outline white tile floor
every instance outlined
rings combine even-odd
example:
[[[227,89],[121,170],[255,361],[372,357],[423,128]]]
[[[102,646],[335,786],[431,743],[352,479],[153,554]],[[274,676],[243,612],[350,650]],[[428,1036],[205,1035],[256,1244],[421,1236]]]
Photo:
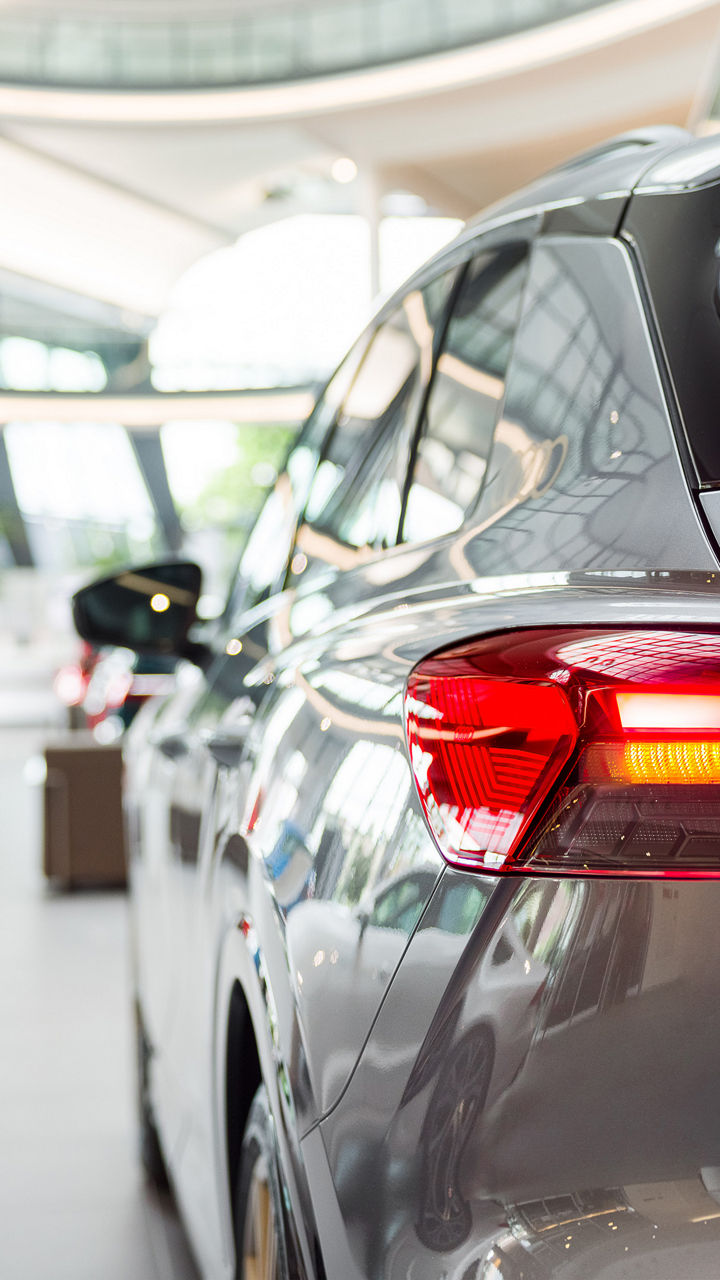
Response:
[[[41,793],[23,780],[25,760],[41,746],[41,733],[5,729],[0,734],[0,1263],[1,1280],[198,1280],[171,1198],[152,1194],[143,1183],[136,1160],[133,1103],[134,1082],[127,974],[125,896],[119,892],[55,894],[47,890],[40,872]]]

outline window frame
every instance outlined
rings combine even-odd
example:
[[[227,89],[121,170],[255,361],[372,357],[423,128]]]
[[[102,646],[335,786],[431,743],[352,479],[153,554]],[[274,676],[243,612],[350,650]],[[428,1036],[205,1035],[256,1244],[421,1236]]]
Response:
[[[396,545],[415,545],[423,540],[405,541],[403,536],[409,496],[413,481],[421,441],[426,434],[428,404],[434,387],[438,362],[445,348],[446,337],[469,270],[475,259],[484,253],[498,253],[511,246],[520,244],[525,246],[525,273],[520,293],[516,323],[512,336],[506,368],[506,375],[512,360],[516,337],[523,314],[533,245],[541,229],[541,221],[537,215],[514,222],[510,221],[478,235],[466,245],[468,251],[455,283],[444,319],[442,330],[434,347],[432,369],[420,407],[408,460]],[[482,484],[471,506],[464,514],[458,529],[463,526],[480,504],[487,477],[497,423],[503,411],[507,380],[505,376],[503,395],[499,402],[494,425],[489,444]],[[451,536],[457,533],[457,529],[440,536]]]
[[[418,430],[426,402],[428,388],[433,381],[438,345],[443,340],[459,284],[464,278],[468,262],[465,256],[456,261],[449,254],[447,259],[433,261],[431,270],[424,268],[410,280],[388,300],[361,335],[365,348],[325,436],[324,444],[318,460],[317,471],[327,459],[337,432],[341,416],[381,332],[403,308],[404,301],[411,293],[421,290],[451,271],[456,270],[457,274],[452,284],[434,332],[431,365],[426,385],[422,387],[415,413],[409,420],[407,461],[404,470],[399,476],[399,487],[401,503],[397,523],[388,543],[388,547],[397,546],[402,525],[403,503],[407,483],[408,471]],[[364,475],[367,464],[372,458],[376,442],[370,442],[361,458],[359,445],[348,461],[347,476],[343,478],[342,484],[353,484]],[[307,519],[307,502],[297,528],[306,524],[322,537],[333,537],[332,531],[321,524]],[[389,404],[377,422],[391,409]],[[338,544],[356,551],[339,540]]]
[[[393,546],[401,545],[407,499],[414,469],[418,443],[422,433],[427,402],[433,384],[439,352],[442,348],[451,316],[470,263],[479,253],[495,251],[510,243],[525,243],[530,254],[532,245],[542,226],[542,210],[506,216],[496,222],[480,226],[470,223],[453,242],[425,264],[385,301],[352,345],[341,363],[345,363],[356,344],[364,343],[364,351],[345,394],[326,430],[316,469],[326,460],[344,402],[351,392],[377,332],[401,306],[407,295],[428,286],[438,277],[455,268],[457,272],[442,315],[435,330],[431,368],[427,383],[420,398],[411,432],[402,490],[401,508]],[[307,521],[308,494],[303,508],[298,514],[295,536],[288,560],[283,589],[298,586],[291,579],[291,564],[298,547],[298,536]],[[334,370],[322,393],[335,376]]]

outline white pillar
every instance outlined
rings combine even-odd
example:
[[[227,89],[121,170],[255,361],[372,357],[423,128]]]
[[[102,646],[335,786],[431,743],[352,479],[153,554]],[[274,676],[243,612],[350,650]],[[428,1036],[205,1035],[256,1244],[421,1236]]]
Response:
[[[380,233],[382,188],[376,171],[362,168],[358,177],[359,198],[359,212],[365,219],[368,225],[370,240],[370,271],[369,278],[371,298],[374,299],[380,291],[381,286],[380,267]]]

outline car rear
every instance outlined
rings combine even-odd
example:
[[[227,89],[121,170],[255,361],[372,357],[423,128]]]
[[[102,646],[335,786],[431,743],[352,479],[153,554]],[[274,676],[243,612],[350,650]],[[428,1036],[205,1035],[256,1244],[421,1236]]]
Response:
[[[720,1272],[720,928],[720,602],[719,545],[720,435],[716,427],[719,311],[720,151],[708,143],[683,148],[680,167],[653,172],[627,206],[618,237],[637,284],[674,452],[671,481],[658,484],[657,453],[645,453],[620,401],[596,401],[594,423],[568,476],[572,434],[549,481],[545,524],[542,483],[524,495],[522,469],[504,460],[502,419],[481,505],[490,517],[463,532],[454,550],[476,597],[437,611],[425,602],[407,606],[420,634],[398,645],[410,662],[404,701],[406,743],[420,809],[447,867],[411,940],[341,1103],[304,1142],[309,1168],[328,1162],[346,1234],[323,1242],[332,1273],[468,1280],[716,1280]],[[538,417],[537,398],[514,399],[512,362],[504,411],[507,457],[521,455],[511,429]],[[571,262],[567,241],[550,237],[538,251]],[[606,505],[592,518],[579,516],[605,481]],[[618,481],[618,502],[599,457],[603,449]],[[591,378],[602,351],[588,343],[585,364]],[[585,278],[591,297],[599,275]]]

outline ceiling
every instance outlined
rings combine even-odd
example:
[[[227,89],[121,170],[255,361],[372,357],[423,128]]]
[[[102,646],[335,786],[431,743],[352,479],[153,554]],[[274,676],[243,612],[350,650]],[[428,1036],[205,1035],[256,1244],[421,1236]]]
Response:
[[[263,222],[301,210],[341,211],[367,207],[368,190],[404,189],[417,193],[440,212],[465,217],[573,153],[613,133],[648,123],[684,123],[706,79],[720,18],[720,0],[620,0],[592,13],[474,49],[365,73],[263,89],[150,95],[58,91],[0,86],[0,162],[4,195],[0,207],[0,269],[20,293],[24,281],[46,281],[56,290],[102,305],[118,324],[145,323],[164,309],[174,283],[192,262]],[[330,175],[331,162],[343,154],[353,158],[361,171],[357,181],[341,187]]]

